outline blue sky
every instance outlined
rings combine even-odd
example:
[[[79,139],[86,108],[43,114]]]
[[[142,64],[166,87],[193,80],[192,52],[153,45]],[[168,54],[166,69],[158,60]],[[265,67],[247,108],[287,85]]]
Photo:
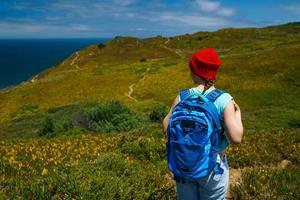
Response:
[[[170,36],[201,31],[212,31],[227,27],[259,27],[296,21],[300,21],[300,0],[251,0],[247,1],[241,0],[143,0],[46,0],[1,0],[0,5],[0,38],[62,38],[107,37],[109,38],[120,35],[129,35],[139,37],[148,37],[157,35]]]

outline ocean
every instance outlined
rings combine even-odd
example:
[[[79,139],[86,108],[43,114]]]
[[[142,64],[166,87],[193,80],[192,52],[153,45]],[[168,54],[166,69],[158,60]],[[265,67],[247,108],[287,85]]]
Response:
[[[23,81],[28,79],[38,73],[48,68],[65,59],[71,55],[75,52],[89,45],[103,42],[111,40],[104,38],[92,39],[87,39],[0,39],[0,89],[16,85]]]

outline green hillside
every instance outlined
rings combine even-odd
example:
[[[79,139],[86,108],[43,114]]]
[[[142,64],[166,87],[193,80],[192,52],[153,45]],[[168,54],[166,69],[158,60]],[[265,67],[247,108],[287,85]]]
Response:
[[[245,131],[242,144],[237,146],[231,145],[227,151],[232,174],[230,195],[235,199],[299,199],[300,169],[300,22],[262,28],[224,29],[214,32],[201,32],[166,38],[160,36],[144,39],[129,37],[117,37],[109,42],[93,45],[74,53],[67,59],[17,86],[0,91],[0,198],[32,199],[62,199],[175,199],[175,187],[167,168],[164,138],[161,131],[161,120],[180,89],[193,86],[188,70],[188,59],[194,51],[207,47],[215,47],[223,63],[219,71],[216,87],[224,89],[232,95],[241,108]]]

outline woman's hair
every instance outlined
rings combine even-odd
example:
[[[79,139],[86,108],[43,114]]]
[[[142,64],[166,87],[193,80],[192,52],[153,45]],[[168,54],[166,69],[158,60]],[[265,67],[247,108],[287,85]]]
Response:
[[[215,84],[216,80],[214,79],[205,79],[196,75],[191,72],[191,76],[193,81],[194,81],[195,84],[202,84],[204,85],[204,89],[202,93],[203,95],[205,92],[205,91]]]

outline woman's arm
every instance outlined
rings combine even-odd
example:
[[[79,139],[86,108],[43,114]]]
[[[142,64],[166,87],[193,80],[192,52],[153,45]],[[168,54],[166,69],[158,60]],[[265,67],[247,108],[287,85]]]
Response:
[[[237,144],[241,143],[243,134],[243,126],[241,118],[241,112],[239,106],[232,100],[226,107],[224,110],[224,115],[223,113],[225,125],[227,129],[228,136],[230,140],[232,143]]]
[[[169,119],[172,113],[173,109],[178,102],[179,101],[179,97],[177,96],[173,102],[173,103],[168,114],[166,116],[163,121],[163,131],[166,132],[168,127],[169,121]]]

